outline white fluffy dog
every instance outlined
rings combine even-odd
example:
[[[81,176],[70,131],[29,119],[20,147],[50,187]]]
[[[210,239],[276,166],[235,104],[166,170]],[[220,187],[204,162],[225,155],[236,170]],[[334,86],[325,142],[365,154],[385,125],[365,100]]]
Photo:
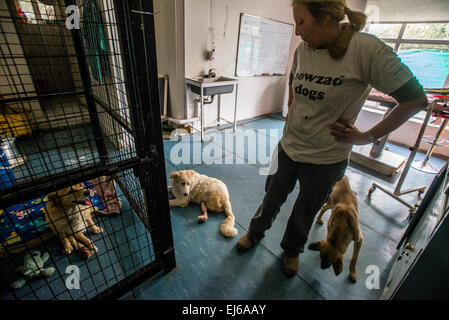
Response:
[[[184,170],[175,172],[170,175],[171,186],[168,187],[168,191],[173,193],[176,199],[169,200],[170,207],[178,206],[186,207],[190,201],[201,205],[202,216],[198,216],[198,222],[203,224],[207,219],[207,210],[218,212],[224,211],[227,217],[221,224],[219,228],[221,234],[227,237],[233,237],[237,235],[238,231],[234,226],[235,220],[229,199],[229,194],[226,185],[220,180],[203,175],[191,170]]]

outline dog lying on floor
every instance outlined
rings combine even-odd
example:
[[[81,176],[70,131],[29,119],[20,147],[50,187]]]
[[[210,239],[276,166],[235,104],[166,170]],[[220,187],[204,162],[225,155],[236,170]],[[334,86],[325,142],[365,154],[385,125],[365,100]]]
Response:
[[[321,269],[326,269],[332,265],[336,276],[342,272],[343,266],[343,255],[351,241],[354,241],[353,255],[350,262],[349,271],[349,278],[355,283],[357,278],[356,267],[359,252],[363,242],[363,235],[358,220],[358,211],[356,194],[351,190],[348,178],[345,176],[336,183],[326,203],[322,208],[317,218],[317,223],[323,224],[322,215],[329,209],[333,209],[327,225],[327,240],[311,243],[308,248],[315,251],[320,251],[321,265]]]
[[[94,253],[98,252],[98,249],[89,238],[87,238],[84,234],[88,226],[95,235],[104,232],[102,228],[96,226],[93,221],[91,215],[91,207],[81,203],[90,194],[86,188],[83,183],[80,183],[48,194],[48,202],[47,209],[45,213],[45,218],[46,222],[50,227],[55,235],[59,238],[64,248],[63,253],[68,255],[75,249],[81,251],[86,259]]]
[[[206,221],[208,217],[207,209],[218,213],[224,211],[226,215],[226,219],[221,224],[219,228],[221,234],[227,237],[233,237],[237,235],[238,231],[234,226],[235,220],[229,199],[229,194],[226,185],[220,180],[203,175],[191,170],[184,170],[175,172],[170,175],[171,186],[168,187],[168,191],[173,193],[175,199],[169,201],[170,207],[178,206],[186,207],[190,201],[201,205],[202,216],[198,216],[198,222],[202,223]]]

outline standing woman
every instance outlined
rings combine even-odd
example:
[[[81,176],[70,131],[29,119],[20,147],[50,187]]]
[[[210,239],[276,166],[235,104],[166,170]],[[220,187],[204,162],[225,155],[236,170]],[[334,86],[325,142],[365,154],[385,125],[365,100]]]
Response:
[[[360,32],[367,18],[363,13],[350,10],[344,0],[293,0],[293,14],[296,26],[295,33],[304,40],[295,51],[289,85],[288,113],[283,134],[277,149],[278,170],[267,177],[265,188],[266,193],[262,203],[251,220],[248,232],[237,241],[237,250],[244,251],[250,249],[264,237],[265,231],[270,228],[282,205],[299,180],[300,190],[280,245],[284,249],[283,268],[287,276],[296,274],[299,263],[298,255],[303,251],[315,215],[327,199],[336,182],[344,176],[352,146],[371,143],[394,130],[427,106],[427,98],[421,86],[408,67],[404,65],[391,48],[373,35]],[[372,87],[395,98],[399,103],[388,116],[368,131],[362,132],[355,127],[354,123]],[[349,23],[339,23],[347,16]]]

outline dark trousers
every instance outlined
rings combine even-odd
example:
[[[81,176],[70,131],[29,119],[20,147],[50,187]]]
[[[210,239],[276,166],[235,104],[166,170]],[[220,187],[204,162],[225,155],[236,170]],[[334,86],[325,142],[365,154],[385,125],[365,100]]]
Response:
[[[253,243],[259,242],[264,236],[265,231],[271,227],[282,205],[286,200],[288,195],[292,192],[299,178],[300,190],[286,228],[281,244],[285,254],[292,257],[297,255],[304,250],[304,246],[307,241],[309,232],[318,211],[327,200],[336,182],[343,177],[348,164],[348,160],[329,165],[318,165],[298,162],[291,160],[284,151],[279,142],[277,157],[278,164],[276,172],[267,176],[265,188],[266,193],[262,203],[253,217],[250,223],[248,235],[249,240]]]

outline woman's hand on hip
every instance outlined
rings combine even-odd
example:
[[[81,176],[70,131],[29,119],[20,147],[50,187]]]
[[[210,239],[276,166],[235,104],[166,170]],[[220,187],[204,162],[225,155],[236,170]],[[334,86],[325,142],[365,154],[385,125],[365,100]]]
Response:
[[[367,133],[361,131],[351,123],[347,120],[343,119],[338,119],[337,122],[330,126],[331,133],[337,141],[349,143],[356,145],[362,145],[370,143]]]

